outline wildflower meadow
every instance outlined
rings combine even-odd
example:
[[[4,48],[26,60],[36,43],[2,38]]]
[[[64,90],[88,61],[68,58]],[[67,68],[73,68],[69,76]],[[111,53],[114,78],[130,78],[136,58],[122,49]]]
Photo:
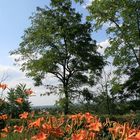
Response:
[[[51,115],[48,111],[42,112],[44,111],[37,112],[33,111],[27,112],[23,111],[25,112],[20,113],[16,119],[13,119],[10,114],[6,114],[2,113],[0,115],[0,122],[1,126],[0,131],[0,139],[3,140],[140,140],[140,126],[135,126],[131,124],[128,122],[121,123],[116,121],[112,121],[108,118],[107,118],[103,121],[100,120],[100,117],[97,116],[88,112],[85,113],[71,114],[66,115],[62,114]],[[21,106],[24,102],[24,99],[20,97],[14,100],[17,104],[17,106]],[[24,94],[25,94],[29,96],[34,92],[30,88],[29,90],[25,90]],[[5,84],[0,84],[1,91],[2,90],[4,90],[9,87]]]

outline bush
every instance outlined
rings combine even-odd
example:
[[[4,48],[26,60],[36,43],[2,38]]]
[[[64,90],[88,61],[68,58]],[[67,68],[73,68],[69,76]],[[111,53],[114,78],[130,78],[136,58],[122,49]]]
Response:
[[[19,116],[18,115],[24,112],[30,112],[31,110],[30,102],[28,101],[29,95],[26,91],[30,89],[26,89],[26,85],[19,84],[16,88],[13,88],[9,89],[8,93],[7,94],[8,105],[6,109],[8,110],[8,114],[9,114],[13,117],[11,118],[15,118]]]
[[[0,99],[0,114],[7,114],[7,110],[8,104],[5,100]]]
[[[6,125],[11,126],[19,125],[19,126],[23,124],[23,120],[22,122],[20,119],[9,119],[11,120],[7,120]],[[25,124],[24,123],[24,125],[25,125]]]

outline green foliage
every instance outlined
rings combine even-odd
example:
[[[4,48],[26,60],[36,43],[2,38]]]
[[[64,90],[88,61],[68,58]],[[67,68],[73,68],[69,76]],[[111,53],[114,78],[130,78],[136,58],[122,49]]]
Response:
[[[128,113],[130,114],[118,115],[100,115],[100,118],[101,122],[105,122],[106,118],[109,118],[111,122],[112,121],[119,122],[121,124],[125,123],[126,122],[127,122],[137,128],[140,124],[140,114],[138,113],[133,113],[135,114],[132,113]]]
[[[139,79],[140,71],[140,69],[138,68],[134,69],[132,69],[130,73],[130,78],[126,81],[125,81],[123,85],[123,89],[127,90],[126,91],[126,95],[127,95],[131,98],[138,99],[139,101],[140,97],[140,83],[139,85],[140,81],[140,77]]]
[[[8,104],[5,100],[1,99],[0,100],[0,114],[4,114],[7,113],[7,108]]]
[[[22,56],[17,60],[23,62],[21,68],[29,76],[33,78],[37,85],[42,85],[44,80],[49,73],[53,74],[59,81],[61,85],[61,95],[63,92],[65,99],[65,113],[68,113],[69,100],[75,98],[79,93],[80,87],[86,84],[94,85],[94,80],[92,79],[93,83],[88,75],[89,75],[95,78],[99,76],[104,65],[103,59],[101,55],[97,51],[96,41],[93,40],[91,36],[92,31],[90,23],[86,21],[84,24],[82,21],[82,16],[72,8],[71,0],[52,0],[49,7],[43,8],[38,7],[36,12],[31,18],[31,27],[26,29],[23,38],[22,36],[23,41],[21,43],[19,48],[10,54],[19,54]]]
[[[127,75],[127,81],[120,83],[112,83],[114,84],[111,92],[115,95],[119,93],[120,97],[125,97],[125,100],[130,99],[139,99],[140,90],[139,89],[139,81],[140,79],[138,75],[139,75],[140,63],[140,2],[136,0],[110,0],[112,1],[106,0],[95,0],[86,8],[89,10],[90,16],[87,18],[90,20],[94,20],[94,25],[93,23],[94,30],[98,31],[100,29],[103,27],[106,28],[106,32],[109,36],[109,41],[110,45],[106,48],[105,53],[106,56],[109,57],[111,56],[113,60],[113,65],[116,66],[116,70],[114,74],[115,74],[117,78],[123,78],[123,82],[124,80],[124,75]]]
[[[85,1],[83,0],[75,0],[76,3],[80,2],[79,3],[81,4]]]
[[[16,125],[18,126],[22,125],[23,121],[22,122],[19,118],[17,119],[11,119],[7,120],[6,124],[9,126],[13,126],[12,127]],[[25,124],[24,123],[24,125],[25,125]]]
[[[2,113],[3,114],[6,114],[7,112],[8,104],[4,99],[0,99],[0,117]],[[0,120],[0,129],[3,129],[6,125],[6,121],[1,119]]]
[[[0,130],[4,128],[6,126],[6,122],[4,120],[0,120]]]
[[[28,111],[26,112],[30,111],[30,102],[28,100],[29,96],[26,92],[27,88],[26,89],[26,85],[19,84],[16,88],[13,88],[9,89],[9,92],[8,90],[7,95],[8,105],[6,109],[7,109],[7,113],[10,115],[12,115],[12,117],[18,117],[19,114],[25,112],[23,111]],[[21,104],[16,102],[16,98],[17,100],[18,98],[22,98],[23,100],[23,102]]]
[[[140,45],[139,32],[137,22],[137,10],[140,6],[140,3],[135,1],[130,0],[126,0],[114,1],[116,0],[108,1],[100,0],[97,0],[93,1],[91,6],[87,7],[90,13],[90,17],[88,18],[95,20],[94,28],[97,30],[101,28],[104,24],[108,24],[106,32],[110,35],[109,43],[110,41],[110,45],[106,50],[106,54],[107,56],[111,56],[115,59],[113,59],[113,64],[119,68],[119,71],[121,67],[121,71],[118,72],[127,73],[130,69],[139,65],[140,60],[138,55],[139,43]]]
[[[24,139],[30,140],[31,135],[35,134],[35,132],[31,132],[30,134],[25,132],[23,133],[11,133],[5,138],[1,138],[1,140],[16,140],[18,137],[18,140],[26,140]]]

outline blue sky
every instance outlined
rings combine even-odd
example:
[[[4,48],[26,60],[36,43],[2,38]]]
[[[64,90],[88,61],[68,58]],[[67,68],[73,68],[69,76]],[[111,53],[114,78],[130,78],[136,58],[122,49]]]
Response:
[[[24,29],[28,27],[30,24],[30,20],[28,20],[28,19],[36,9],[37,5],[38,6],[44,7],[45,4],[48,4],[48,0],[9,0],[1,0],[0,3],[0,22],[0,49],[1,47],[0,56],[3,58],[1,59],[0,60],[0,64],[6,64],[10,65],[11,63],[8,58],[7,55],[9,51],[14,49],[17,48],[21,40],[21,36],[23,35]]]
[[[42,88],[34,88],[33,85],[33,81],[30,79],[25,78],[25,74],[20,71],[19,72],[19,67],[17,67],[13,66],[14,61],[13,60],[9,55],[9,51],[13,50],[19,47],[19,43],[21,42],[21,37],[24,33],[24,30],[30,26],[30,22],[29,18],[36,9],[37,6],[42,7],[49,4],[49,0],[0,0],[0,76],[1,78],[3,74],[9,75],[6,81],[5,82],[10,86],[14,86],[19,83],[25,83],[31,87],[33,87],[36,92],[40,91],[44,91],[43,90]],[[56,98],[55,96],[39,98],[38,99],[39,95],[36,96],[31,98],[33,105],[45,105],[47,101],[48,106],[49,105],[54,103]],[[95,39],[99,42],[103,44],[103,46],[106,46],[107,44],[105,31],[101,30],[99,33],[95,33],[93,34]],[[78,11],[82,12],[84,16],[87,15],[87,11],[83,7],[85,6],[74,5]],[[55,80],[50,78],[51,82]],[[88,3],[91,0],[87,0]]]

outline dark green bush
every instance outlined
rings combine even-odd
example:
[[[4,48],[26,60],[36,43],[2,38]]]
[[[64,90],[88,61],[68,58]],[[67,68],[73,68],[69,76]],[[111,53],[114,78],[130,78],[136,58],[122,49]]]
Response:
[[[0,99],[0,114],[7,114],[8,103],[4,100]]]
[[[0,130],[4,128],[6,126],[6,122],[4,120],[0,120]]]
[[[11,119],[6,121],[6,125],[10,126],[19,125],[19,126],[23,124],[23,120],[22,122],[21,119]]]

